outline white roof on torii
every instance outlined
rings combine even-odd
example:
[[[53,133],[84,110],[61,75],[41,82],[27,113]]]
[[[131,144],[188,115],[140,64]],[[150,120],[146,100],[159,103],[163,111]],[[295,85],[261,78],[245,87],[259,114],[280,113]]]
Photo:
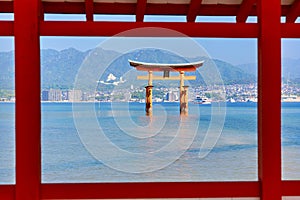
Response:
[[[184,63],[153,63],[143,62],[131,60],[129,58],[128,62],[129,60],[130,65],[134,67],[138,70],[143,71],[194,71],[198,68],[203,65],[204,61],[203,60],[194,62]]]

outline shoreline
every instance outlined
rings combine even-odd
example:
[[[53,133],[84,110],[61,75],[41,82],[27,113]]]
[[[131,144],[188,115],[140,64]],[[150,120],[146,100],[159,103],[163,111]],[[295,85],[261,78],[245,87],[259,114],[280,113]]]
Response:
[[[139,103],[144,104],[144,102],[132,101],[41,101],[41,103]],[[226,103],[234,104],[237,103],[259,103],[255,101],[247,101],[249,102],[243,101],[238,101],[234,102],[226,101]],[[295,100],[297,101],[291,100],[287,100],[289,101],[283,100],[285,101],[281,101],[281,103],[300,103],[300,100]],[[179,103],[179,101],[162,101],[160,102],[152,102],[155,103]],[[0,103],[16,103],[16,101],[0,101]],[[202,105],[210,105],[208,104],[199,104]],[[189,103],[193,103],[193,101],[189,101]],[[217,103],[217,101],[215,102],[210,102],[213,103]]]

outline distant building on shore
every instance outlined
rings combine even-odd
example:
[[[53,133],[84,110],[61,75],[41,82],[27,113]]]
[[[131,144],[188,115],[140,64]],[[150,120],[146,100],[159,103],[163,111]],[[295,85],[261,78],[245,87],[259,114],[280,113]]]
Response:
[[[49,92],[49,101],[62,101],[62,91],[59,89],[50,89]]]
[[[50,89],[48,90],[43,90],[42,93],[42,101],[62,101],[62,91],[59,89]]]
[[[178,100],[178,96],[176,92],[172,91],[171,91],[167,93],[166,96],[166,101],[173,102]]]
[[[41,100],[44,101],[49,101],[49,90],[44,90],[42,91]]]
[[[68,90],[67,93],[67,100],[73,102],[82,101],[83,97],[82,91],[80,90]]]

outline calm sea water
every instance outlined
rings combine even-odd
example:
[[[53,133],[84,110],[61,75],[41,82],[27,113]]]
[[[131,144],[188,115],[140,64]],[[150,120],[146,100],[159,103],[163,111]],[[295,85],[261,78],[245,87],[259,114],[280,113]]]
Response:
[[[116,103],[112,105],[108,103],[93,104],[89,103],[76,104],[76,113],[72,112],[72,103],[42,103],[42,182],[125,182],[148,181],[219,181],[242,180],[257,180],[257,108],[255,103],[237,103],[227,104],[225,122],[218,138],[219,127],[215,125],[222,122],[222,109],[212,110],[212,105],[201,105],[189,104],[189,115],[185,117],[180,117],[178,109],[178,103],[162,103],[154,104],[154,112],[152,116],[146,116],[144,112],[144,104],[136,103]],[[300,103],[284,103],[282,111],[283,177],[287,179],[300,179]],[[0,103],[0,183],[14,183],[14,103]]]

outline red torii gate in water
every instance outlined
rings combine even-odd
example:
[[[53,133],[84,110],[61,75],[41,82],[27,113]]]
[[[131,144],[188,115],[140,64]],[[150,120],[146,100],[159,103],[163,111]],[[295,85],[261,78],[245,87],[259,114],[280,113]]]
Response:
[[[188,114],[188,86],[184,86],[184,80],[196,80],[196,76],[184,76],[185,71],[189,72],[194,71],[198,68],[203,65],[204,61],[200,61],[187,63],[169,64],[161,63],[151,63],[129,60],[128,60],[131,66],[135,67],[139,71],[147,71],[149,76],[138,76],[137,79],[142,80],[148,80],[148,84],[146,87],[145,110],[147,114],[152,114],[152,96],[153,80],[180,80],[180,84],[179,88],[180,94],[180,114]],[[153,72],[163,71],[163,76],[153,76]],[[179,76],[170,76],[170,72],[179,72]]]

